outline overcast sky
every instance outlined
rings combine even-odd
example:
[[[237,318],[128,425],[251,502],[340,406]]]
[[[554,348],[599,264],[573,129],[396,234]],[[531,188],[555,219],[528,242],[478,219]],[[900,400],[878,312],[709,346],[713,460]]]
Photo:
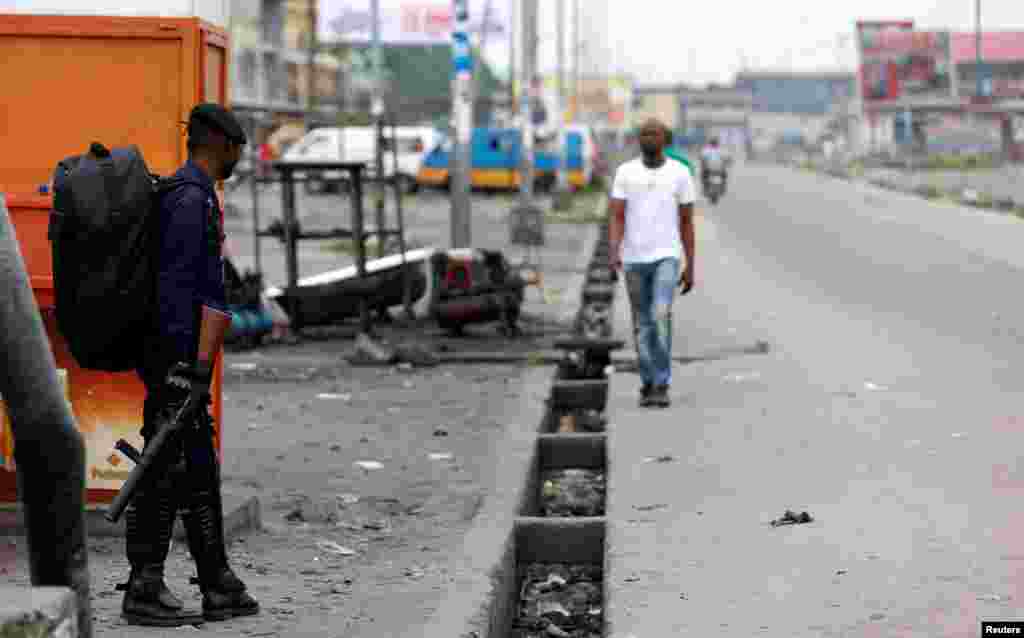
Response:
[[[920,28],[974,30],[975,0],[721,0],[689,1],[670,0],[581,0],[583,21],[595,12],[608,11],[610,65],[635,74],[640,82],[685,82],[699,84],[730,81],[745,59],[748,68],[835,69],[840,66],[852,70],[857,59],[853,31],[857,19],[914,19]],[[982,0],[982,24],[985,29],[1024,29],[1024,0]],[[555,0],[540,0],[541,66],[552,67],[555,61]],[[503,71],[506,67],[509,53],[505,42],[490,41],[486,56]],[[574,0],[566,0],[567,16],[571,15]],[[506,5],[510,0],[491,0],[497,5]]]

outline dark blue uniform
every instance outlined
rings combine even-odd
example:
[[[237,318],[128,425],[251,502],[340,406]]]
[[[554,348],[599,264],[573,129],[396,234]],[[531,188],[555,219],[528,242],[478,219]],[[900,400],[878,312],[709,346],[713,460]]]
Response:
[[[159,213],[159,234],[160,240],[157,271],[157,306],[149,341],[139,373],[147,389],[142,436],[148,439],[153,433],[153,423],[157,412],[164,403],[161,394],[168,371],[177,362],[193,363],[197,357],[201,310],[204,305],[227,313],[221,238],[221,213],[213,181],[201,168],[189,161],[173,175],[186,183],[163,196]],[[186,453],[195,466],[207,467],[212,447],[205,444],[199,445],[186,445]],[[196,432],[201,437],[206,437],[210,432]]]
[[[225,297],[224,268],[219,239],[221,214],[213,182],[201,169],[189,161],[173,176],[189,182],[163,197],[160,215],[161,248],[158,272],[158,299],[157,336],[163,344],[163,352],[179,361],[193,362],[197,354],[200,310],[203,305],[228,313]]]

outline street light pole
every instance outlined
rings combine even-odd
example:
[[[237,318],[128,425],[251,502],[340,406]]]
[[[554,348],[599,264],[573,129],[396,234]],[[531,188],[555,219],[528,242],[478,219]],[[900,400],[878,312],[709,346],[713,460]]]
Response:
[[[452,171],[450,181],[451,213],[450,221],[451,245],[453,249],[471,247],[470,165],[473,124],[473,114],[472,93],[473,89],[471,49],[469,35],[469,15],[468,0],[453,0],[454,25],[453,36],[453,65],[455,75],[452,94],[452,114],[454,134]]]
[[[982,53],[981,13],[981,0],[976,0],[976,94],[979,99],[983,97],[983,85],[982,66],[983,62]]]
[[[557,53],[557,67],[558,127],[556,136],[558,164],[557,163],[555,209],[564,210],[570,206],[567,196],[568,188],[568,164],[566,118],[566,103],[565,42],[565,8],[566,0],[557,0],[557,35],[556,39]]]
[[[380,25],[380,5],[379,0],[371,0],[374,80],[374,94],[371,109],[375,127],[375,169],[377,182],[376,199],[377,257],[383,257],[386,237],[385,232],[385,179],[383,165],[383,149],[384,137],[383,118],[384,114],[383,95],[382,59]]]

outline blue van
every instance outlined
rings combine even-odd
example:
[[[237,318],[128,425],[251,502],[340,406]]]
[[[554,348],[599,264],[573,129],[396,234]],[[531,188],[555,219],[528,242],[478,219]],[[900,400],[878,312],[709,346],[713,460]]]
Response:
[[[511,190],[519,187],[519,166],[521,142],[520,129],[480,127],[473,130],[471,141],[471,188]],[[450,179],[450,156],[452,144],[450,139],[443,139],[423,159],[417,180],[422,186],[447,187]],[[585,167],[584,136],[581,131],[570,129],[566,136],[569,176],[569,184],[581,188],[589,181]],[[558,159],[553,151],[535,146],[535,176],[538,188],[550,188],[554,183]]]

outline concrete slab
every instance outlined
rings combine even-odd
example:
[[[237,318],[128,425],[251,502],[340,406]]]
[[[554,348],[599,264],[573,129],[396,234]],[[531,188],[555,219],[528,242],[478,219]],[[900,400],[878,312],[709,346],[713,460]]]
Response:
[[[28,588],[0,586],[0,635],[4,638],[76,638],[79,634],[76,599],[71,589],[54,587]]]
[[[409,627],[405,635],[409,638],[449,638],[475,635],[481,638],[498,638],[509,613],[510,592],[517,592],[515,565],[515,543],[514,532],[517,513],[522,510],[527,494],[528,475],[536,463],[536,438],[552,376],[551,368],[537,368],[528,371],[524,380],[522,408],[518,422],[508,427],[500,443],[501,454],[495,470],[494,491],[485,501],[465,539],[449,585],[448,594],[426,627]]]

